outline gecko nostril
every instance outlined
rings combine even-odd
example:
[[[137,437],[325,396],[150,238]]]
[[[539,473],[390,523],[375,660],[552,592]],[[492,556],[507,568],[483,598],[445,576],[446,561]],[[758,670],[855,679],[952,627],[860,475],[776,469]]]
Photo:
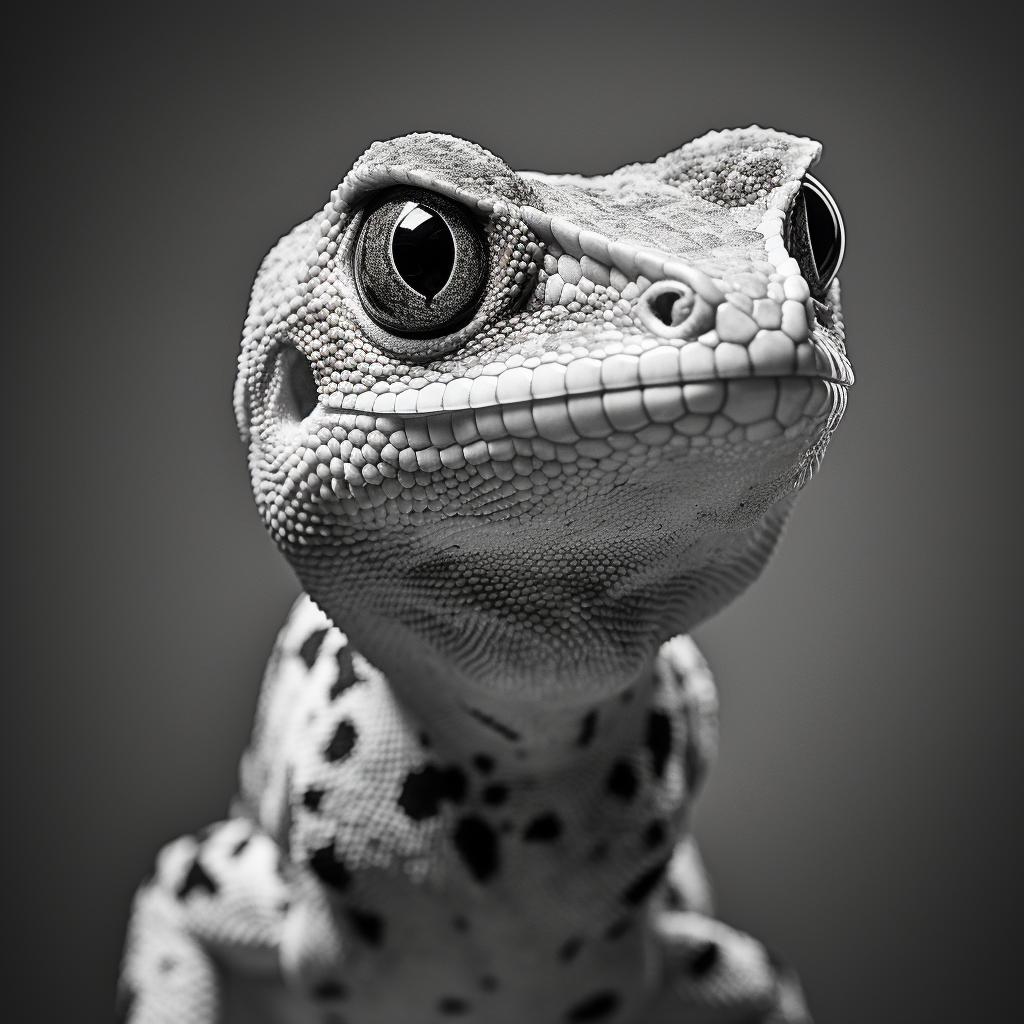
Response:
[[[703,324],[707,319],[706,313],[710,310],[713,318],[713,310],[699,298],[689,285],[677,280],[663,280],[650,285],[641,296],[637,304],[637,313],[644,327],[657,337],[674,338],[695,335],[708,328]]]

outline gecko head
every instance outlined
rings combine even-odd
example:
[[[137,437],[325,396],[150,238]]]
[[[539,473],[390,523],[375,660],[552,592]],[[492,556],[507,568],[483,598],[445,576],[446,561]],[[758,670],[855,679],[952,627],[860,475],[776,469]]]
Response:
[[[254,496],[265,524],[318,604],[380,662],[390,646],[416,643],[494,689],[525,688],[546,694],[598,687],[726,603],[754,579],[771,553],[794,492],[810,479],[842,414],[852,374],[845,352],[836,275],[843,248],[842,221],[827,190],[807,174],[821,148],[810,140],[755,127],[709,134],[657,160],[592,178],[516,171],[474,144],[443,135],[415,134],[370,146],[316,215],[279,241],[259,270],[244,331],[235,401],[240,427],[248,443]]]

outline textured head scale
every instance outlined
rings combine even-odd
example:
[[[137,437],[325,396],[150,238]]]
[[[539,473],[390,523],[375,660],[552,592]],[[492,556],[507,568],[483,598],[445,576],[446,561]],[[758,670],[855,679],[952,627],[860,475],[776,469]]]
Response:
[[[730,600],[758,574],[773,548],[794,491],[809,478],[842,414],[852,374],[843,343],[838,286],[808,231],[803,182],[821,147],[809,140],[753,127],[709,134],[659,159],[592,178],[516,172],[474,144],[442,135],[413,135],[370,146],[319,213],[280,240],[260,268],[243,337],[235,402],[260,514],[316,602],[352,633],[362,651],[385,667],[392,647],[439,659],[483,687],[552,694],[620,686],[631,665]],[[452,254],[451,274],[437,295],[416,295],[414,271],[403,278],[395,238],[416,208]]]

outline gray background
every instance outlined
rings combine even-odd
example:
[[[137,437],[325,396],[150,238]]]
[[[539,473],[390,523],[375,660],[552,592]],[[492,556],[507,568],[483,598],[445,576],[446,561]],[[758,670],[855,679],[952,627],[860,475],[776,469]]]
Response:
[[[843,301],[858,384],[820,475],[804,495],[774,564],[748,594],[698,634],[721,682],[722,754],[695,819],[726,919],[777,946],[798,965],[820,1023],[1003,1020],[1022,948],[1011,870],[1020,864],[1019,668],[1010,653],[1019,616],[1020,264],[1008,221],[1019,204],[1019,159],[1009,151],[1008,75],[995,47],[1006,32],[977,5],[956,24],[916,23],[865,9],[650,4],[418,8],[307,3],[215,20],[204,14],[52,17],[12,32],[10,47],[23,60],[14,88],[5,307],[9,635],[3,718],[5,930],[18,949],[4,959],[6,1020],[107,1020],[128,899],[161,843],[223,815],[252,715],[262,663],[297,586],[256,518],[229,403],[237,343],[254,269],[276,237],[316,209],[369,142],[415,130],[442,130],[481,142],[516,167],[593,173],[656,156],[709,129],[760,123],[822,140],[826,153],[816,172],[840,201],[849,230]]]

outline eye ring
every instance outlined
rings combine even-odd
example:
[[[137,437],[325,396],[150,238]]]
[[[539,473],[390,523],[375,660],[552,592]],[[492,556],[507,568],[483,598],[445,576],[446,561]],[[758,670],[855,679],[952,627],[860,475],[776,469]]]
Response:
[[[845,250],[845,231],[838,205],[825,187],[811,175],[805,174],[787,216],[786,227],[786,248],[797,261],[813,295],[819,299],[824,297],[841,264]]]
[[[364,312],[387,336],[385,347],[402,357],[413,358],[440,352],[437,345],[423,345],[423,341],[448,337],[469,323],[478,307],[488,279],[488,246],[480,221],[468,208],[437,193],[410,187],[398,187],[382,193],[366,211],[355,243],[351,274]]]

